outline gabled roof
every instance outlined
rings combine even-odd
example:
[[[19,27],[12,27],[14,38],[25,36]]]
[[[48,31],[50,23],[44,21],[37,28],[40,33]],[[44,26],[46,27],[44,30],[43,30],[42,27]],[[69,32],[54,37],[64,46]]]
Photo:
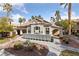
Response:
[[[39,25],[39,24],[47,26],[45,25],[51,25],[51,23],[42,19],[33,19],[31,20],[30,20],[22,24],[21,26],[25,26],[34,25]]]
[[[49,22],[45,20],[41,19],[34,19],[30,20],[22,24],[21,25],[21,26],[16,27],[19,28],[23,28],[27,27],[31,25],[44,25],[45,27],[49,27],[49,26],[53,28],[61,28],[61,27],[54,25],[53,25]]]

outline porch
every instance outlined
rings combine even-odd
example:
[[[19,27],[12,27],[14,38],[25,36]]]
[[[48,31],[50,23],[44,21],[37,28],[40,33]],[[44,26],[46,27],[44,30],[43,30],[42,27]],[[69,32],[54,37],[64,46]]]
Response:
[[[47,35],[39,34],[30,34],[24,33],[23,36],[24,39],[29,39],[34,40],[47,41],[53,41],[53,37],[50,36],[52,35],[45,34]]]

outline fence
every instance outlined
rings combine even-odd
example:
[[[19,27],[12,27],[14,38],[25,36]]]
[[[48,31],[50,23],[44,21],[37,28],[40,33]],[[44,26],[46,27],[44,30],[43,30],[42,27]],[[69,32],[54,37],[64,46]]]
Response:
[[[23,34],[23,38],[27,39],[31,39],[40,40],[44,41],[42,40],[47,41],[51,41],[51,35],[47,35],[37,34],[25,34],[27,33]]]

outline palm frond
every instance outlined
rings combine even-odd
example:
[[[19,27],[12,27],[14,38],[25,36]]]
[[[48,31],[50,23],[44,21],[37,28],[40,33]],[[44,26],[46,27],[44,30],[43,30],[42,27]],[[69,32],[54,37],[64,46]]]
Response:
[[[66,3],[60,3],[60,5],[64,5]]]
[[[64,7],[65,9],[67,7],[68,3],[66,3]]]

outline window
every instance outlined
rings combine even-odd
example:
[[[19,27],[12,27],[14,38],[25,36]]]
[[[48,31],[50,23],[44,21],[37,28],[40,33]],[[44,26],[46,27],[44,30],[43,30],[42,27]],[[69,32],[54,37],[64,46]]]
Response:
[[[39,32],[40,34],[40,27],[36,26],[35,28],[34,26],[34,33],[38,34]]]
[[[31,27],[28,27],[28,33],[31,33]]]
[[[23,33],[26,33],[26,30],[22,30]]]
[[[49,34],[49,28],[46,28],[46,34]]]
[[[39,30],[39,27],[36,27],[36,30]]]

